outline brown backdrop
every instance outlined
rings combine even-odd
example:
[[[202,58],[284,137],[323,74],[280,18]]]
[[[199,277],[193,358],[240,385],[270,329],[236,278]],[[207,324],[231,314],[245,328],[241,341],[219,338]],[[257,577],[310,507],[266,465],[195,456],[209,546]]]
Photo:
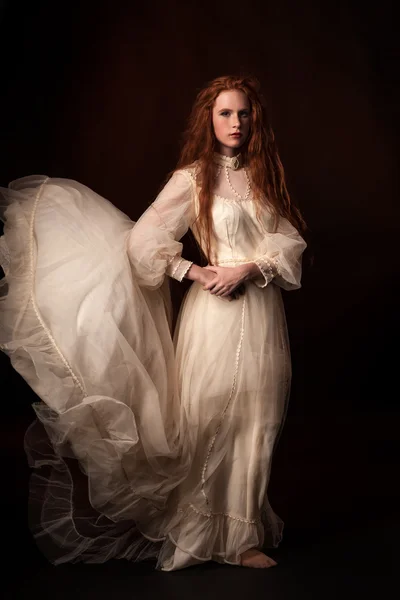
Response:
[[[305,261],[302,291],[284,294],[292,346],[294,377],[290,411],[273,466],[270,494],[273,506],[291,530],[346,524],[393,510],[398,500],[392,485],[398,453],[396,420],[397,404],[394,390],[397,311],[394,289],[398,276],[398,181],[396,169],[397,109],[399,99],[395,69],[397,49],[393,16],[386,1],[370,9],[350,1],[285,0],[230,3],[185,2],[114,3],[110,2],[85,3],[83,8],[48,2],[3,2],[1,54],[5,59],[2,73],[1,110],[2,149],[1,186],[16,177],[38,173],[77,179],[108,198],[135,220],[154,197],[178,158],[180,134],[197,90],[210,79],[223,74],[247,71],[258,76],[263,86],[291,190],[302,209],[310,227],[310,250]],[[34,416],[29,404],[35,397],[1,354],[3,414],[1,440],[8,457],[3,468],[17,474],[16,483],[7,487],[2,500],[17,509],[13,532],[26,532],[25,513],[28,473],[23,451],[23,432]],[[177,307],[186,285],[173,287]]]

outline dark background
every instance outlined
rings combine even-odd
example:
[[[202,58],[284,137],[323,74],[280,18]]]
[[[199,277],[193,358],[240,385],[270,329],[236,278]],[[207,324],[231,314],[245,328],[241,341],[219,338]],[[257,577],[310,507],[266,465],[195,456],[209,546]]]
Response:
[[[353,1],[277,0],[230,2],[167,2],[1,2],[0,53],[2,59],[0,104],[1,156],[0,186],[17,177],[35,173],[76,179],[96,190],[136,220],[151,201],[178,160],[180,136],[196,93],[209,79],[225,74],[247,72],[257,75],[263,86],[291,192],[309,224],[309,246],[304,263],[303,289],[284,295],[291,341],[294,375],[290,409],[274,462],[269,496],[274,509],[284,519],[288,531],[314,536],[328,528],[345,528],[356,522],[368,528],[377,519],[394,514],[400,497],[395,490],[399,461],[397,365],[398,305],[395,292],[398,280],[399,189],[397,158],[399,89],[397,28],[390,2],[382,1],[371,6]],[[2,414],[0,435],[3,455],[3,514],[9,514],[7,540],[30,558],[36,552],[27,528],[27,495],[29,472],[23,449],[23,434],[33,418],[33,394],[2,353],[0,357]],[[173,286],[176,309],[187,284]]]

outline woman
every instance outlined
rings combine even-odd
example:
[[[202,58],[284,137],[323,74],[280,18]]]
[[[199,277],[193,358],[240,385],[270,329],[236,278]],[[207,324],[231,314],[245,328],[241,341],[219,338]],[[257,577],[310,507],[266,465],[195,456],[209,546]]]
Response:
[[[104,560],[111,557],[138,558],[138,545],[132,537],[132,519],[143,537],[155,544],[159,569],[174,570],[209,560],[264,569],[277,563],[260,551],[263,545],[276,546],[281,539],[283,523],[268,504],[267,491],[272,455],[285,416],[290,384],[290,357],[280,289],[300,288],[301,257],[306,245],[299,233],[305,224],[287,194],[282,167],[260,98],[257,83],[252,78],[224,77],[212,81],[196,98],[178,167],[153,204],[134,225],[110,204],[76,182],[29,178],[14,183],[6,218],[5,243],[11,259],[7,274],[8,291],[2,300],[4,312],[0,342],[15,366],[44,402],[35,409],[53,444],[52,472],[33,479],[32,489],[42,488],[39,538],[44,532],[64,548],[63,560]],[[76,457],[88,478],[90,504],[104,520],[104,527],[84,534],[76,512],[72,471],[65,457]],[[170,306],[165,274],[181,281],[185,277],[193,281],[180,312],[172,346],[170,332]],[[180,239],[190,227],[209,266],[201,267],[183,258]],[[25,228],[27,244],[19,242]]]

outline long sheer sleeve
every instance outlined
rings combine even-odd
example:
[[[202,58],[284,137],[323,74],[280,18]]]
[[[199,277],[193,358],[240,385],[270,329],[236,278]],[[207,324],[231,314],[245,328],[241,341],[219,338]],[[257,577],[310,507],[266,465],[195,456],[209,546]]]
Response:
[[[293,290],[301,287],[301,279],[302,265],[301,260],[302,254],[307,246],[305,241],[287,219],[280,217],[276,232],[267,234],[257,249],[256,254],[256,258],[253,262],[259,267],[261,274],[260,278],[253,280],[257,286],[262,288],[266,286],[274,279],[274,283],[287,290]]]
[[[131,231],[128,241],[128,254],[139,285],[150,289],[157,289],[163,282],[165,274],[181,281],[192,264],[181,256],[182,250],[182,245],[179,240],[183,237],[195,219],[194,212],[194,185],[189,174],[184,171],[176,171],[172,176],[155,200],[139,219]]]

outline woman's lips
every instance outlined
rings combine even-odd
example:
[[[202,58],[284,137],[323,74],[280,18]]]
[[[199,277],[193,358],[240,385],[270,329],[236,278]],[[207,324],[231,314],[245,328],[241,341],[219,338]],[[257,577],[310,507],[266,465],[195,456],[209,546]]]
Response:
[[[239,132],[237,133],[230,134],[231,137],[241,137],[242,134]]]

